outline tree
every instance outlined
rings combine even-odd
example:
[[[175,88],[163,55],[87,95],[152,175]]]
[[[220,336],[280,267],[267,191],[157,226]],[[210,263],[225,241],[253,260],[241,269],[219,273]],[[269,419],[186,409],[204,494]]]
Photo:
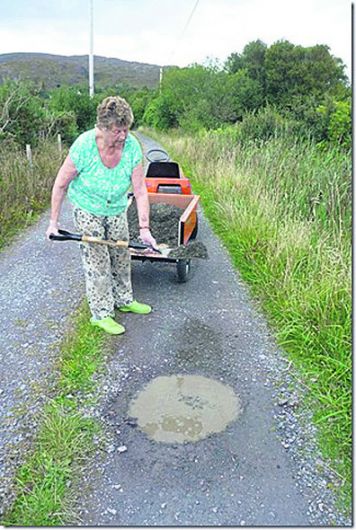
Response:
[[[35,145],[38,140],[39,132],[43,126],[44,122],[44,111],[42,102],[38,95],[36,87],[31,82],[22,82],[6,81],[0,88],[0,138],[12,139],[21,144],[29,143]]]
[[[88,93],[86,88],[83,87],[63,86],[51,91],[48,103],[48,107],[50,111],[59,112],[73,112],[76,118],[77,130],[76,134],[83,132],[88,129],[94,127],[96,119],[96,109],[98,102],[98,95],[92,99]],[[100,100],[102,99],[100,95]]]
[[[157,92],[151,89],[145,87],[134,92],[128,100],[132,108],[134,116],[134,126],[136,127],[142,124],[144,115],[147,108],[152,99],[157,96]]]
[[[308,48],[297,46],[287,41],[279,41],[267,49],[265,57],[266,81],[267,100],[272,103],[283,106],[289,104],[294,96],[310,96],[323,97],[326,92],[337,90],[339,85],[345,83],[346,77],[344,73],[344,66],[340,60],[335,58],[331,55],[327,46],[323,45],[318,45]]]
[[[265,65],[265,54],[266,56],[267,45],[258,39],[257,41],[252,41],[245,46],[241,55],[237,53],[232,53],[228,58],[224,65],[225,69],[228,73],[233,74],[245,69],[250,79],[258,81],[264,93],[266,84]]]
[[[242,56],[236,52],[233,52],[227,59],[225,63],[224,67],[227,72],[228,73],[233,74],[244,68],[244,60]]]

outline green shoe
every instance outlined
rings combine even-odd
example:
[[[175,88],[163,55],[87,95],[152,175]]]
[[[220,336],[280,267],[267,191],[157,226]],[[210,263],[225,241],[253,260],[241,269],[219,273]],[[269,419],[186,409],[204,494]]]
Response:
[[[95,320],[92,317],[90,321],[92,325],[100,328],[106,332],[113,335],[117,335],[121,334],[125,332],[125,328],[120,324],[115,321],[112,317],[107,317],[99,320]]]
[[[119,311],[124,312],[131,312],[139,314],[148,314],[153,310],[150,306],[146,304],[140,303],[134,300],[133,302],[129,304],[124,306],[118,307]]]

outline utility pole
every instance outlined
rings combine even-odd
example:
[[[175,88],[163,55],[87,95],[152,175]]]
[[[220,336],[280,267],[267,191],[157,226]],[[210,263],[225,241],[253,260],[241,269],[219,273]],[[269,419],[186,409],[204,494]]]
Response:
[[[162,76],[163,74],[163,69],[164,68],[160,67],[160,71],[159,86],[159,91],[161,95]]]
[[[89,65],[89,93],[90,97],[93,97],[94,93],[94,66],[93,45],[93,33],[94,25],[93,20],[94,16],[93,1],[95,0],[90,0],[90,42]]]

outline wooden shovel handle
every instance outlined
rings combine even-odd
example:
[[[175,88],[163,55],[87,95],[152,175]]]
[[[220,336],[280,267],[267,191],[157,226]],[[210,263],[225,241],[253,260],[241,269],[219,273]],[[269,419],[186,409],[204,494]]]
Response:
[[[76,241],[88,243],[100,244],[112,247],[121,248],[131,248],[137,250],[145,250],[153,248],[146,244],[133,241],[113,240],[103,240],[103,239],[91,236],[79,234],[74,234],[62,229],[58,229],[58,235],[51,234],[48,238],[54,241]]]
[[[82,242],[90,243],[101,244],[112,247],[117,247],[128,248],[129,244],[127,241],[117,240],[119,241],[109,240],[104,240],[96,237],[84,235],[82,237]]]

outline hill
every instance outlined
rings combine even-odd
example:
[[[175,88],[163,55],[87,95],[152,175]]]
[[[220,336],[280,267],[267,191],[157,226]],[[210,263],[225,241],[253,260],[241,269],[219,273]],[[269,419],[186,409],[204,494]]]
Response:
[[[88,56],[66,56],[38,53],[11,53],[9,54],[0,54],[0,85],[7,79],[16,80],[31,80],[40,84],[47,89],[62,85],[74,85],[88,83],[89,69]],[[134,87],[141,87],[146,86],[150,88],[156,87],[159,82],[159,66],[155,65],[99,56],[94,56],[94,80],[95,86],[102,88],[124,83]]]

